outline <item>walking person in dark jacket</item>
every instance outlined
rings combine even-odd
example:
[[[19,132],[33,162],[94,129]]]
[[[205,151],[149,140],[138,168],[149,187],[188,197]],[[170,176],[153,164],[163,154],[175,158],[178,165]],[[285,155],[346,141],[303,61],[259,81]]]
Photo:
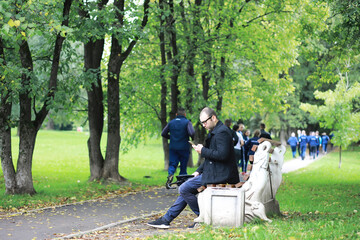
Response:
[[[319,144],[318,140],[315,135],[315,132],[311,132],[311,134],[309,138],[310,152],[310,157],[313,157],[314,160],[316,157],[316,153],[317,145]]]
[[[208,136],[205,142],[205,147],[201,144],[191,146],[205,159],[205,160],[193,174],[195,178],[191,178],[181,185],[179,187],[179,195],[175,202],[168,210],[165,215],[154,221],[148,223],[148,225],[158,228],[169,228],[170,222],[176,218],[183,210],[188,205],[195,214],[199,216],[199,208],[197,200],[198,188],[210,184],[226,183],[233,184],[239,182],[239,174],[235,159],[235,156],[231,131],[218,119],[214,110],[207,107],[200,112],[200,122],[209,132]]]
[[[323,153],[325,153],[326,155],[327,151],[327,146],[330,139],[329,136],[327,136],[325,132],[323,133],[322,134],[322,145]]]
[[[165,138],[170,139],[169,150],[169,159],[168,176],[166,184],[166,188],[169,188],[169,183],[171,183],[176,170],[180,162],[180,175],[187,175],[187,165],[190,153],[189,138],[190,136],[193,140],[195,132],[191,122],[186,118],[186,114],[184,108],[179,108],[176,115],[176,118],[172,120],[166,125],[161,134]]]
[[[308,141],[308,136],[307,138],[305,130],[302,130],[302,133],[299,139],[299,141],[301,152],[301,157],[303,161],[305,158],[306,153],[306,149]]]
[[[298,144],[298,141],[296,137],[295,138],[295,133],[293,132],[287,142],[290,146],[292,151],[293,158],[295,158],[296,154],[296,148]]]

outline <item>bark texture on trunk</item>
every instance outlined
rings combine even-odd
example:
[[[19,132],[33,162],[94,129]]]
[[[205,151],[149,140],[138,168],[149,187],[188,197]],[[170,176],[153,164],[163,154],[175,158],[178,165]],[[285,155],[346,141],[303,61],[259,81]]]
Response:
[[[1,91],[0,98],[1,96],[0,109],[0,149],[1,165],[4,177],[5,183],[6,194],[16,194],[16,179],[15,170],[12,159],[11,144],[11,128],[10,123],[12,104],[10,97],[11,95],[11,89],[6,93]],[[1,68],[5,68],[7,64],[6,61],[2,38],[0,36],[0,58],[2,61]],[[1,85],[6,86],[7,84],[6,79],[0,78]]]
[[[171,103],[170,120],[175,119],[178,108],[179,100],[179,93],[180,93],[178,85],[178,80],[181,68],[178,53],[177,41],[176,28],[174,14],[174,7],[173,0],[169,0],[170,15],[165,19],[167,19],[167,23],[166,25],[168,29],[165,31],[168,32],[170,43],[170,48],[168,52],[168,62],[171,63],[172,67],[171,82],[170,86],[171,88]]]
[[[166,63],[166,56],[165,33],[165,29],[164,24],[165,22],[163,17],[164,13],[164,2],[163,0],[159,0],[159,6],[161,10],[160,17],[160,31],[159,35],[160,43],[161,63],[162,69],[161,67],[160,77],[161,91],[160,112],[160,116],[159,116],[161,124],[162,129],[166,126],[167,122],[167,106],[166,102],[167,92],[167,85],[165,77],[165,72],[164,74]],[[164,170],[167,170],[169,166],[169,144],[167,139],[166,138],[162,138],[162,143],[164,154]]]
[[[37,131],[35,123],[31,120],[32,111],[31,104],[32,100],[30,97],[30,92],[29,87],[31,79],[29,74],[22,73],[21,82],[23,89],[19,95],[20,108],[19,129],[19,155],[17,164],[16,181],[16,193],[24,194],[28,194],[32,195],[36,193],[33,185],[32,172],[32,158],[35,142]],[[27,42],[23,41],[20,47],[19,51],[22,67],[29,72],[33,72],[33,62],[29,46]]]
[[[91,89],[87,90],[88,102],[88,111],[89,127],[90,135],[87,143],[88,145],[89,158],[90,168],[90,181],[97,180],[101,178],[101,174],[104,163],[104,159],[101,150],[100,146],[104,123],[104,116],[103,95],[101,77],[100,70],[101,64],[101,60],[104,47],[104,38],[99,40],[87,42],[84,46],[84,51],[85,71],[95,71],[96,77],[96,81],[91,84]]]
[[[102,173],[104,165],[104,158],[100,147],[104,123],[104,109],[102,84],[101,73],[101,62],[104,49],[104,42],[105,44],[104,36],[95,37],[91,37],[84,45],[84,63],[85,71],[93,74],[93,78],[88,80],[91,81],[91,88],[87,89],[88,103],[88,110],[89,130],[90,134],[87,143],[89,156],[90,174],[89,182],[90,181],[98,180],[102,178]],[[83,5],[78,14],[86,21],[90,20],[90,15],[85,6]],[[103,0],[98,2],[97,7],[100,12],[105,7],[109,0]]]

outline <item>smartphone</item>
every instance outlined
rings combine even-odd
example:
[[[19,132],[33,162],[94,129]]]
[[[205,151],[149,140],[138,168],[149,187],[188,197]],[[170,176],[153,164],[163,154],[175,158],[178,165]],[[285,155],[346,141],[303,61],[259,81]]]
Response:
[[[196,145],[194,142],[190,141],[187,141],[192,145]]]

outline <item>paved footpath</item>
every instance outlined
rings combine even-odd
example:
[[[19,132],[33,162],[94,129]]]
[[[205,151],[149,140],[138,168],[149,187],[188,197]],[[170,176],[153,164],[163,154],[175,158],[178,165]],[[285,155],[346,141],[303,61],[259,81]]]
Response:
[[[305,159],[303,160],[299,157],[289,161],[286,161],[283,165],[282,169],[282,173],[287,173],[298,170],[305,167],[309,165],[315,161],[320,160],[324,154],[320,153],[319,152],[319,156],[315,159],[311,158],[307,155]]]
[[[78,236],[88,232],[101,230],[138,219],[164,212],[175,201],[177,194],[177,190],[168,190],[163,187],[151,191],[131,193],[104,200],[88,201],[71,205],[67,205],[27,212],[15,215],[0,215],[0,240],[60,239]],[[315,161],[307,159],[303,161],[299,159],[295,159],[284,163],[282,170],[284,174],[305,167]]]
[[[70,237],[73,233],[85,232],[96,229],[98,230],[106,228],[130,221],[140,217],[150,216],[165,210],[170,206],[176,198],[177,194],[177,190],[167,190],[165,187],[146,192],[138,192],[116,197],[110,199],[95,201],[89,201],[72,205],[67,205],[24,213],[20,215],[6,216],[0,216],[0,240],[12,239],[16,240],[39,239],[54,239],[66,236]]]

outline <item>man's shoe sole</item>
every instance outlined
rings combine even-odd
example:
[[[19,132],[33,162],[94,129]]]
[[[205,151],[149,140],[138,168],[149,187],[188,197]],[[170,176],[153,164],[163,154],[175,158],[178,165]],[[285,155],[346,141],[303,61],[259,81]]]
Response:
[[[171,226],[167,225],[163,225],[165,224],[159,225],[154,225],[147,223],[147,225],[155,228],[166,229],[167,229]]]

